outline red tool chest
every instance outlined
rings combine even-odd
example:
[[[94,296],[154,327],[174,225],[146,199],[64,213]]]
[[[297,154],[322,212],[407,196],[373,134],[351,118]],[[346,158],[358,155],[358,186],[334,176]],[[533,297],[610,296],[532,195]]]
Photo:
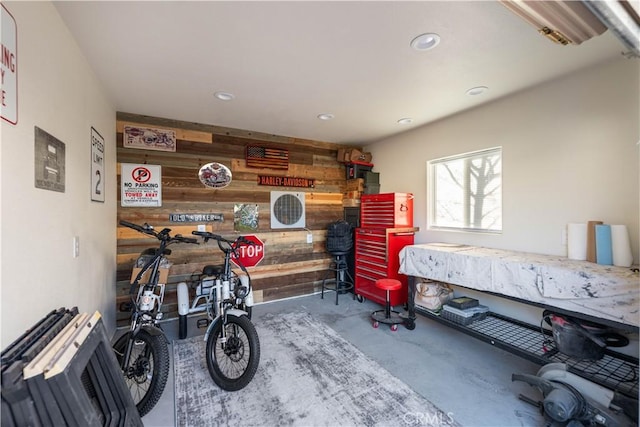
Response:
[[[385,193],[379,194],[361,195],[361,228],[392,228],[413,227],[413,195],[409,193]]]
[[[414,234],[418,229],[413,227],[413,196],[409,193],[385,193],[385,194],[361,195],[361,227],[356,229],[355,236],[355,293],[359,296],[364,297],[380,304],[385,304],[386,298],[385,292],[375,286],[376,279],[393,278],[401,281],[402,289],[390,293],[390,304],[394,306],[406,304],[408,295],[407,284],[407,277],[398,273],[399,265],[399,253],[402,248],[414,243]]]

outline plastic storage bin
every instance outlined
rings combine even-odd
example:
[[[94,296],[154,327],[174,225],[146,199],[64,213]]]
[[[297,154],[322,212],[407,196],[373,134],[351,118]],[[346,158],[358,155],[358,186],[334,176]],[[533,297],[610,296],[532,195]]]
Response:
[[[488,307],[481,305],[463,310],[457,309],[449,305],[444,305],[441,314],[442,317],[453,322],[464,325],[468,325],[477,320],[485,319],[489,311]]]
[[[460,310],[464,310],[475,307],[479,306],[479,301],[476,299],[464,296],[454,298],[447,303],[447,305]]]

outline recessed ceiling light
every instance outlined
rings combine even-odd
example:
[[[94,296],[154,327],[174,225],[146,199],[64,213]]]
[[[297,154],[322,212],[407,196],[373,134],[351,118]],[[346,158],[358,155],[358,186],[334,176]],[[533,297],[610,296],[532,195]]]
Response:
[[[424,51],[429,50],[435,47],[439,44],[440,40],[440,35],[433,33],[426,33],[420,35],[416,37],[411,41],[410,46],[415,50],[420,51]]]
[[[333,114],[329,113],[322,113],[317,116],[318,119],[323,120],[330,120],[334,118],[335,117]]]
[[[402,118],[397,121],[398,124],[409,124],[413,122],[413,119],[411,118]]]
[[[215,92],[214,95],[217,99],[224,101],[229,101],[234,99],[235,97],[236,96],[232,94],[227,92],[217,91],[219,92]]]
[[[474,96],[482,94],[488,90],[488,87],[484,86],[477,86],[479,87],[475,87],[468,90],[466,92],[467,95]]]

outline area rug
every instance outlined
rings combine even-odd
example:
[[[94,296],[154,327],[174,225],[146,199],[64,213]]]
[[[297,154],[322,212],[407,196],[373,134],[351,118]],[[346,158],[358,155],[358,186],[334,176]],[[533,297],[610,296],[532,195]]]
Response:
[[[261,344],[261,359],[257,373],[249,385],[240,391],[228,392],[221,390],[212,380],[207,370],[205,358],[205,344],[202,336],[173,342],[174,353],[176,426],[404,426],[458,426],[452,417],[439,409],[360,351],[327,325],[305,313],[288,313],[262,316],[255,324]]]

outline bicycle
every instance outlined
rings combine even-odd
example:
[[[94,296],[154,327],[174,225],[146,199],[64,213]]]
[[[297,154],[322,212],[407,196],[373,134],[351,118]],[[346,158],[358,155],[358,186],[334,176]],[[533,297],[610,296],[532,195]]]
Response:
[[[158,248],[150,248],[143,251],[138,258],[132,273],[132,281],[130,290],[131,302],[125,304],[132,313],[129,330],[117,339],[112,348],[123,372],[124,378],[141,417],[147,414],[155,405],[164,391],[168,376],[170,363],[168,347],[168,342],[159,324],[163,316],[161,310],[170,263],[166,257],[171,254],[171,249],[166,248],[171,244],[180,243],[198,244],[197,239],[179,235],[171,236],[170,229],[165,228],[158,232],[151,226],[146,223],[142,226],[125,221],[120,221],[120,225],[133,229],[141,233],[157,238],[160,242]]]
[[[209,325],[205,334],[207,367],[211,377],[220,388],[227,391],[238,391],[250,383],[258,368],[260,356],[260,346],[258,334],[250,319],[252,299],[251,280],[246,268],[236,261],[244,275],[239,276],[231,269],[231,256],[238,258],[238,251],[241,246],[254,243],[241,236],[232,241],[210,232],[193,231],[192,234],[202,237],[205,243],[211,239],[216,240],[219,248],[224,254],[224,264],[220,266],[209,265],[204,267],[203,273],[197,281],[196,294],[193,303],[190,308],[188,286],[185,282],[178,283],[179,333],[181,339],[186,337],[187,327],[187,314],[206,311]]]

